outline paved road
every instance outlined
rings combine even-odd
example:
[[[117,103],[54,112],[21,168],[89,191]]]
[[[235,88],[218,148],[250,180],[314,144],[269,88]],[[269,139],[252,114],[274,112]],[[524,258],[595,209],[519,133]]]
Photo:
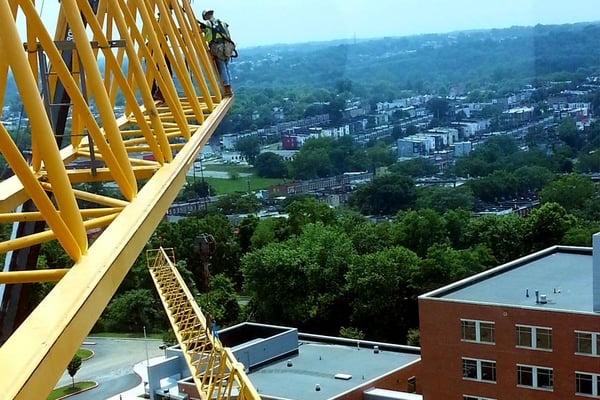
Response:
[[[231,177],[230,172],[224,171],[211,171],[209,167],[205,167],[202,171],[198,168],[191,167],[187,172],[187,176],[193,176],[195,175],[197,179],[200,179],[203,175],[205,178],[209,177],[213,178],[226,179],[230,179]],[[237,175],[243,178],[253,175],[250,173],[242,172]]]
[[[149,358],[161,356],[165,353],[157,347],[162,345],[162,340],[124,339],[96,338],[88,338],[82,347],[94,351],[95,355],[90,359],[83,362],[80,369],[75,376],[75,381],[95,381],[99,383],[98,387],[83,393],[70,397],[69,400],[103,400],[132,388],[140,383],[140,377],[133,372],[133,365],[146,359],[146,346]],[[66,371],[55,386],[60,387],[71,383],[71,378]]]

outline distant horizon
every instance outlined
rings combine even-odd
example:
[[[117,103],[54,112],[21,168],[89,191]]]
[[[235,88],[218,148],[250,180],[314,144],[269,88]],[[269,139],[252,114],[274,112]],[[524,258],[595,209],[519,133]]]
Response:
[[[600,24],[600,20],[596,20],[592,21],[585,21],[564,23],[548,24],[522,25],[513,25],[504,27],[476,28],[439,32],[428,32],[402,35],[390,36],[358,37],[330,39],[316,40],[301,42],[279,43],[274,43],[259,45],[242,46],[236,46],[241,49],[255,49],[264,47],[293,46],[307,44],[316,44],[332,42],[366,41],[375,40],[379,40],[387,38],[402,38],[432,35],[448,35],[456,33],[481,32],[496,30],[505,30],[513,28],[533,28],[538,25],[545,26],[558,26],[584,24]]]

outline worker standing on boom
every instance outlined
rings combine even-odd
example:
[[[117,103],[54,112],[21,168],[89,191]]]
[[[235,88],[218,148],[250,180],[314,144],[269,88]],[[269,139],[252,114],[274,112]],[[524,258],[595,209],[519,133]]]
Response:
[[[235,44],[231,39],[228,28],[228,24],[215,18],[213,10],[208,9],[202,12],[202,17],[203,21],[199,21],[201,27],[205,37],[209,45],[209,49],[214,59],[222,82],[224,87],[224,96],[228,97],[232,96],[231,83],[231,77],[228,65],[231,57],[237,57],[237,52],[235,49]]]

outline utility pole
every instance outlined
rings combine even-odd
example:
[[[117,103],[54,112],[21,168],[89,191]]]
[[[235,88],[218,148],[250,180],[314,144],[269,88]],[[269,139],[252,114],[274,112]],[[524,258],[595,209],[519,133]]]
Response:
[[[146,329],[144,325],[143,329],[144,337],[145,348],[147,363],[147,367],[149,367],[149,359],[148,346],[147,342]]]

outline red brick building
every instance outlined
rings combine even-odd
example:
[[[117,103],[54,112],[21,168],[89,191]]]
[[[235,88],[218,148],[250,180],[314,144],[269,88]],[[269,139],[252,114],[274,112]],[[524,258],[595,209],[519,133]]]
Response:
[[[594,235],[594,249],[556,246],[498,267],[423,295],[419,299],[420,330],[422,359],[420,385],[425,400],[551,399],[555,400],[600,398],[600,235]]]

